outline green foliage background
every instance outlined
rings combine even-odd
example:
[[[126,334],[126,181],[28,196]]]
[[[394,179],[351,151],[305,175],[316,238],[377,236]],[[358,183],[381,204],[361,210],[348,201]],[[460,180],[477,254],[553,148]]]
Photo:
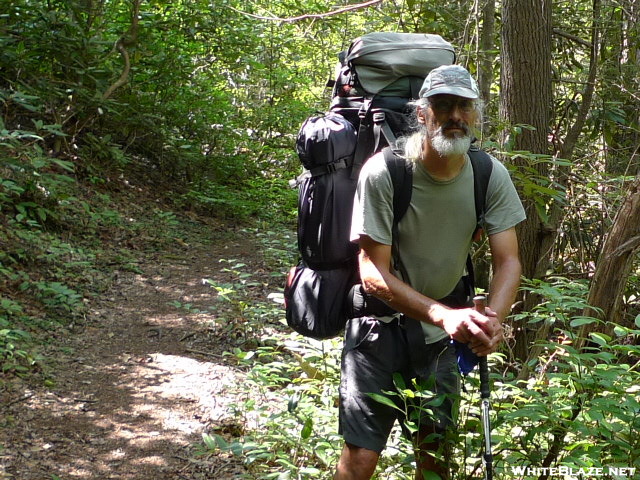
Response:
[[[135,270],[135,254],[126,245],[153,249],[184,237],[182,213],[190,211],[235,223],[291,233],[295,223],[296,195],[286,184],[301,171],[294,149],[296,131],[309,114],[327,109],[330,95],[324,84],[332,76],[336,54],[362,33],[378,30],[439,33],[458,48],[458,60],[475,72],[482,58],[491,58],[496,72],[491,91],[497,96],[497,50],[483,51],[478,48],[479,19],[476,2],[387,2],[337,15],[316,17],[337,7],[332,2],[279,2],[231,0],[151,0],[140,4],[137,17],[132,1],[16,0],[0,4],[0,359],[3,376],[36,374],[46,362],[37,346],[59,325],[70,325],[83,315],[92,297],[107,289],[108,270],[113,263]],[[541,298],[538,310],[521,313],[518,320],[533,326],[551,323],[550,336],[540,343],[541,355],[531,361],[529,379],[516,378],[521,366],[507,349],[492,360],[497,393],[495,433],[499,478],[510,478],[509,465],[639,466],[638,333],[640,275],[636,264],[628,281],[624,317],[607,326],[611,334],[591,334],[592,350],[578,351],[561,340],[572,339],[577,327],[597,320],[582,316],[590,273],[626,185],[638,170],[638,50],[620,46],[621,35],[636,46],[640,37],[631,1],[605,1],[600,22],[608,42],[600,53],[597,95],[572,159],[563,160],[511,150],[509,139],[528,127],[499,124],[496,101],[488,105],[487,114],[493,127],[483,135],[486,146],[504,154],[504,159],[525,158],[529,163],[512,173],[522,192],[533,199],[543,221],[552,201],[563,202],[567,215],[561,226],[548,277],[524,286]],[[260,425],[240,438],[205,435],[205,452],[231,451],[246,460],[248,478],[328,478],[338,453],[333,401],[337,386],[339,343],[315,344],[282,331],[253,348],[241,348],[229,354],[251,371],[254,388],[279,391],[277,412],[253,403],[236,406],[242,412],[258,411]],[[554,2],[554,121],[552,142],[560,142],[577,112],[577,99],[587,75],[589,47],[579,40],[589,37],[591,1]],[[480,437],[473,387],[467,393],[456,478],[479,476]],[[412,455],[404,441],[397,437],[380,465],[379,478],[410,478]],[[282,320],[282,313],[271,303],[248,306],[236,284],[220,291],[252,320],[251,328],[258,332],[265,315]],[[129,190],[141,186],[162,198],[157,208],[131,219],[122,204]],[[277,236],[270,241],[284,252],[272,266],[281,275],[296,258],[293,243]],[[552,175],[541,179],[533,175],[535,162],[550,162]],[[126,246],[114,251],[105,247],[106,237]],[[125,82],[110,93],[120,76]]]

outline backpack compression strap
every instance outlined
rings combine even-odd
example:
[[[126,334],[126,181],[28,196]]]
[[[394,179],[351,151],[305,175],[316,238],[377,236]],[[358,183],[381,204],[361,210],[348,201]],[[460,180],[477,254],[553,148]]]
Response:
[[[318,166],[313,168],[309,170],[310,175],[314,177],[335,172],[342,169],[351,167],[353,163],[353,157],[354,156],[350,155],[339,159],[333,162]]]

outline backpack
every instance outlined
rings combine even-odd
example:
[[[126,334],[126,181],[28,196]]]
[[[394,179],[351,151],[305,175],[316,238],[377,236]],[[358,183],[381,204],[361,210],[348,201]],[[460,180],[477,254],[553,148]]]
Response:
[[[428,34],[377,32],[365,35],[355,40],[346,51],[340,54],[335,80],[327,83],[334,88],[330,111],[339,114],[351,122],[358,131],[358,139],[354,156],[353,176],[357,175],[364,161],[387,145],[394,148],[397,137],[411,133],[409,127],[413,109],[411,102],[417,98],[425,77],[434,68],[455,63],[454,47],[438,35]]]
[[[397,137],[409,134],[410,116],[413,111],[412,101],[416,99],[424,78],[433,67],[454,62],[455,58],[452,46],[437,35],[393,33],[372,33],[355,40],[346,52],[340,55],[336,78],[329,86],[333,87],[333,99],[328,113],[308,118],[301,127],[296,142],[296,151],[306,171],[294,182],[298,189],[298,223],[297,236],[300,262],[289,271],[284,292],[287,324],[296,332],[317,339],[331,338],[342,331],[348,319],[365,314],[383,314],[391,308],[378,299],[364,295],[360,287],[357,257],[359,248],[349,240],[352,209],[358,174],[362,165],[370,156],[386,147],[384,156],[394,185],[394,231],[409,205],[411,193],[412,171],[394,148]],[[474,168],[474,186],[478,223],[483,215],[486,190],[491,171],[491,161],[485,153],[478,150],[469,152]],[[456,303],[474,287],[470,256],[467,263],[470,278],[462,280],[451,300]]]

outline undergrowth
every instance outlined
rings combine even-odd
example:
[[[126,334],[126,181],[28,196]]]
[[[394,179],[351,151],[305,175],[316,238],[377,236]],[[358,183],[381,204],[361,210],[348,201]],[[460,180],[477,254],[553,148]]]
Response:
[[[584,304],[585,288],[575,282],[560,278],[526,286],[543,298],[528,320],[534,324],[543,319],[554,322],[554,335],[540,344],[542,354],[530,364],[532,374],[524,381],[519,381],[508,351],[491,356],[494,479],[541,479],[555,468],[578,473],[564,478],[587,478],[584,473],[600,467],[603,479],[633,478],[634,473],[640,473],[640,404],[638,392],[640,381],[640,316],[634,329],[613,325],[615,336],[592,332],[587,347],[579,350],[573,346],[575,339],[574,327],[598,320],[572,314],[567,306]],[[260,339],[256,342],[248,342],[228,352],[227,356],[248,371],[248,380],[240,387],[244,400],[231,407],[229,415],[243,424],[235,433],[211,431],[203,435],[200,455],[231,454],[244,463],[247,479],[331,479],[343,443],[337,432],[337,411],[341,342],[339,338],[320,342],[294,334],[286,327],[280,292],[273,292],[259,302],[244,303],[243,290],[253,277],[243,264],[232,262],[238,281],[225,285],[224,296],[241,307],[245,330]],[[477,371],[465,378],[453,455],[451,478],[456,480],[479,478],[483,475],[482,452],[483,441]],[[374,479],[414,479],[414,458],[411,446],[396,427],[381,458]],[[277,258],[283,262],[278,270],[281,275],[295,259],[290,253]],[[398,384],[398,390],[387,394],[407,399],[415,394]],[[268,236],[264,239],[271,246],[278,244],[277,237]]]
[[[175,214],[158,209],[149,213],[128,211],[118,204],[118,198],[105,194],[100,201],[91,203],[79,196],[78,190],[75,197],[65,197],[63,209],[58,209],[55,229],[47,225],[48,213],[24,217],[24,208],[11,211],[12,203],[6,199],[0,207],[7,216],[0,226],[1,249],[0,254],[0,359],[3,375],[37,373],[47,362],[38,353],[48,341],[49,332],[83,322],[91,302],[108,288],[115,270],[137,270],[137,251],[172,242],[181,237],[175,223]]]
[[[144,182],[126,178],[122,171],[103,169],[100,179],[78,174],[79,166],[53,157],[38,147],[42,139],[36,132],[2,130],[0,134],[0,307],[0,374],[3,378],[41,374],[45,371],[48,360],[42,352],[46,351],[53,332],[67,332],[75,324],[84,322],[90,303],[108,289],[116,270],[138,271],[139,254],[184,244],[195,224],[179,208],[171,206],[170,198],[152,197]],[[25,145],[25,138],[35,138],[36,144]]]

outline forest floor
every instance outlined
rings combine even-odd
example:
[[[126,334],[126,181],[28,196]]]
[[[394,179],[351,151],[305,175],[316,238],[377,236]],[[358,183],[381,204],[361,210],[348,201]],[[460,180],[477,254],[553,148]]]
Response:
[[[114,270],[107,293],[99,299],[91,301],[86,319],[54,334],[55,340],[47,353],[47,386],[14,378],[0,390],[0,478],[20,480],[122,480],[225,479],[238,478],[243,471],[242,465],[231,456],[213,454],[202,446],[202,432],[230,433],[239,428],[230,408],[243,393],[237,386],[243,384],[244,372],[225,355],[233,346],[227,330],[218,329],[211,308],[217,292],[202,279],[224,280],[226,274],[218,260],[222,258],[240,258],[252,272],[263,272],[260,256],[248,236],[219,225],[201,226],[197,235],[159,250],[139,253],[137,272]],[[176,302],[190,307],[179,309]]]

